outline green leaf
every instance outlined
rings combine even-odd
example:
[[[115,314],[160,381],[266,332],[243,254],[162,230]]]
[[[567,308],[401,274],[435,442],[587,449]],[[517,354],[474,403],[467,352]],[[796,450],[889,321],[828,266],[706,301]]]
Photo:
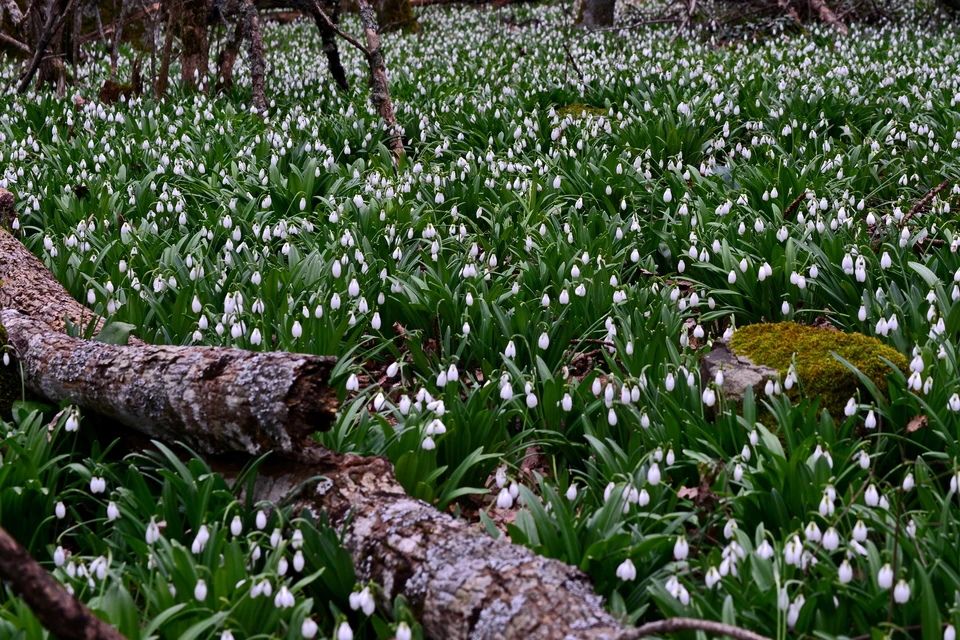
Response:
[[[123,346],[128,344],[130,334],[137,328],[136,325],[122,322],[108,322],[93,339],[98,342],[111,345],[119,345]]]

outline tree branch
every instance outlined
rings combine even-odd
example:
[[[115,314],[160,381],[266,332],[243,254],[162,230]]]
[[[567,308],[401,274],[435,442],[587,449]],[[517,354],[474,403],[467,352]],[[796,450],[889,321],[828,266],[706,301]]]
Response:
[[[85,606],[73,596],[16,542],[4,529],[0,527],[0,579],[10,582],[23,600],[28,605],[42,625],[56,637],[65,640],[124,640],[123,636],[114,628],[98,618]]]

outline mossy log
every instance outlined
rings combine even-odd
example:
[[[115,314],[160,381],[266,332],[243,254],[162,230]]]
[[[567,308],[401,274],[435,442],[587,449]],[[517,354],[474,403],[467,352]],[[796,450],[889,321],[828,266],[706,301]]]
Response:
[[[736,355],[749,358],[754,364],[775,369],[782,376],[786,376],[791,365],[795,363],[797,375],[805,397],[819,399],[821,409],[826,409],[833,417],[842,416],[846,402],[859,393],[866,400],[869,395],[857,375],[835,357],[834,353],[852,364],[881,390],[887,387],[886,376],[892,372],[887,360],[903,372],[908,368],[908,361],[902,354],[873,337],[855,333],[848,333],[830,329],[810,327],[790,322],[747,325],[734,332],[729,346]],[[795,397],[799,392],[796,388],[788,393]]]

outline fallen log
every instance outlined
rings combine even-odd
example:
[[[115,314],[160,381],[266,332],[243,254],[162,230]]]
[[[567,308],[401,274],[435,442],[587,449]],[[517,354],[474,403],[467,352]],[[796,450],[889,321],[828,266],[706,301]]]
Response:
[[[327,383],[335,360],[327,357],[282,353],[263,353],[216,347],[118,346],[77,339],[53,331],[44,323],[12,309],[4,309],[0,318],[23,369],[24,384],[34,393],[54,403],[67,401],[122,423],[156,439],[168,442],[182,441],[204,454],[242,453],[257,455],[269,451],[292,452],[306,444],[313,432],[330,428],[335,418],[337,402],[336,392]]]
[[[422,624],[427,637],[452,640],[483,640],[506,639],[545,640],[572,638],[583,640],[617,640],[625,630],[604,608],[585,573],[564,563],[543,557],[500,538],[495,540],[479,529],[439,511],[424,502],[408,497],[394,478],[392,467],[386,459],[338,454],[316,447],[304,451],[284,475],[261,475],[257,489],[258,500],[287,495],[297,485],[303,489],[293,502],[296,510],[326,511],[334,527],[345,527],[344,545],[352,555],[360,582],[372,580],[383,588],[377,592],[378,604],[388,609],[396,596],[403,593]],[[307,487],[302,484],[319,473],[323,477]]]
[[[58,311],[76,304],[63,288],[47,287],[45,291],[67,298],[40,306],[30,302],[33,292],[7,277],[1,290],[7,306],[0,319],[18,353],[28,389],[54,402],[68,398],[82,408],[112,417],[126,426],[165,441],[184,441],[205,452],[258,452],[268,447],[278,451],[259,470],[254,499],[292,504],[296,512],[327,513],[331,523],[344,531],[344,544],[350,553],[361,581],[375,580],[379,605],[388,610],[397,594],[406,597],[429,638],[452,640],[551,640],[555,639],[612,640],[635,637],[607,612],[586,575],[576,568],[499,539],[407,495],[396,480],[389,460],[334,452],[313,443],[307,431],[329,425],[336,399],[328,389],[319,391],[321,413],[311,413],[299,405],[311,402],[311,393],[282,394],[282,388],[297,389],[296,382],[277,382],[299,366],[313,370],[309,391],[329,375],[330,360],[282,353],[264,354],[216,348],[105,345],[63,336],[50,328],[60,316],[44,317],[44,310]],[[0,266],[6,261],[12,242],[0,243]],[[30,317],[15,310],[31,306],[38,314]],[[40,260],[33,259],[30,269],[46,271]],[[51,274],[33,273],[30,280],[41,282]],[[10,272],[15,278],[27,275],[21,269]]]
[[[47,324],[53,330],[62,333],[66,331],[66,320],[73,326],[85,328],[92,322],[96,333],[104,326],[104,320],[86,308],[72,297],[40,260],[16,238],[0,229],[0,308],[14,308]],[[132,336],[129,342],[133,344],[144,344]]]
[[[308,434],[331,423],[337,398],[325,386],[332,360],[286,353],[257,353],[210,347],[113,346],[67,337],[51,327],[63,328],[62,315],[80,315],[82,307],[53,278],[45,266],[11,235],[0,232],[0,295],[5,307],[0,316],[23,370],[27,389],[52,402],[70,401],[166,443],[184,441],[203,453],[257,453],[272,447],[278,455],[261,469],[255,499],[276,502],[292,498],[298,510],[326,511],[336,527],[346,526],[346,542],[362,580],[371,579],[384,586],[380,604],[386,608],[401,592],[411,602],[431,639],[495,638],[613,640],[624,630],[604,609],[588,578],[579,570],[487,534],[404,493],[388,460],[340,454],[313,444]],[[305,369],[312,374],[298,387],[295,371]],[[48,299],[41,305],[34,298],[35,294]],[[31,308],[29,317],[15,309]],[[305,480],[318,479],[304,490]]]
[[[19,545],[4,529],[0,527],[0,579],[12,584],[14,590],[31,609],[42,625],[58,638],[66,640],[123,640],[123,636],[113,627],[97,618],[91,611],[73,596]]]

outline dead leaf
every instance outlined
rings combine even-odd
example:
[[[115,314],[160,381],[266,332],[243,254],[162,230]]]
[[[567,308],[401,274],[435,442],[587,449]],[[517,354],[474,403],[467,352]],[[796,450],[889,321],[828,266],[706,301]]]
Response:
[[[928,419],[926,415],[918,415],[911,419],[906,428],[906,433],[913,433],[921,429],[926,427],[928,423]]]

